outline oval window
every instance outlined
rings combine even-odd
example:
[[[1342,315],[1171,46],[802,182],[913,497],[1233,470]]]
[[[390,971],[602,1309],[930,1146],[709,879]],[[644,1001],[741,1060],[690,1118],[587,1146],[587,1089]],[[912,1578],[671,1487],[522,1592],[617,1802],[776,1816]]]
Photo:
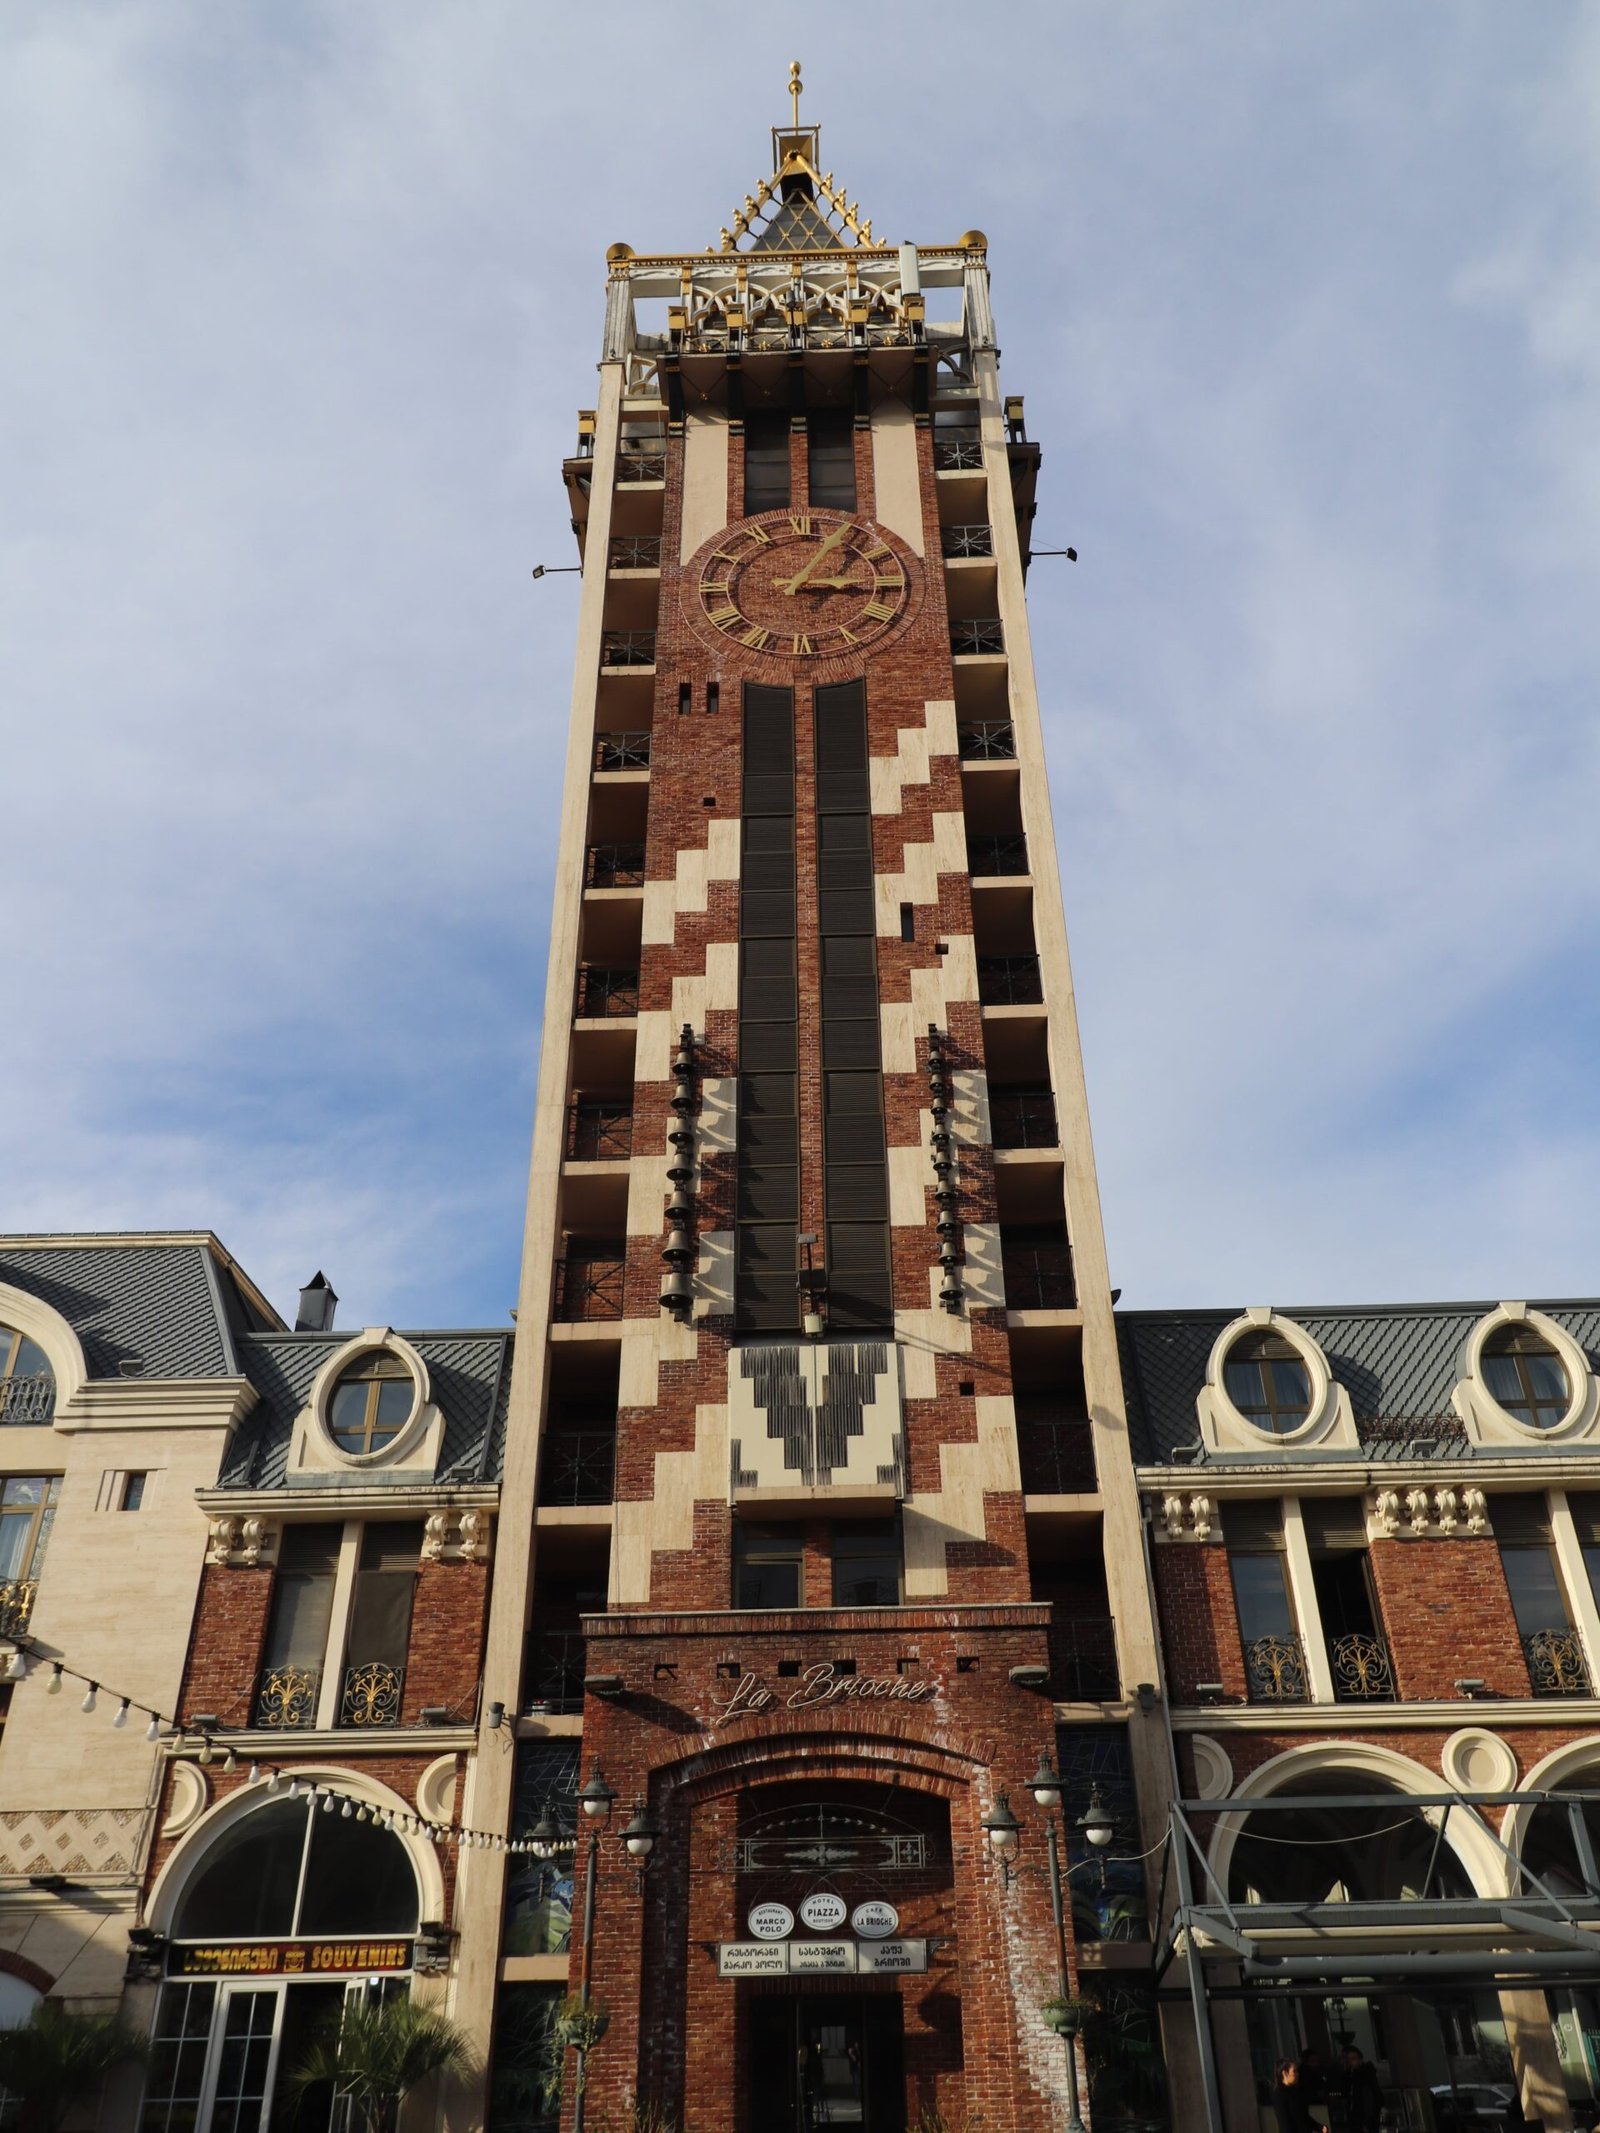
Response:
[[[1284,1435],[1295,1431],[1308,1419],[1311,1403],[1310,1374],[1303,1359],[1281,1334],[1267,1330],[1244,1335],[1230,1347],[1224,1363],[1224,1388],[1235,1409],[1249,1422],[1266,1433]]]
[[[328,1431],[335,1445],[346,1454],[365,1455],[385,1449],[398,1436],[411,1415],[416,1393],[415,1381],[406,1362],[389,1351],[376,1350],[361,1357],[342,1373],[333,1389],[329,1405]]]
[[[1571,1388],[1566,1368],[1549,1342],[1533,1326],[1521,1323],[1503,1325],[1490,1334],[1482,1350],[1482,1378],[1493,1399],[1518,1422],[1535,1429],[1551,1429],[1563,1420],[1571,1403]]]

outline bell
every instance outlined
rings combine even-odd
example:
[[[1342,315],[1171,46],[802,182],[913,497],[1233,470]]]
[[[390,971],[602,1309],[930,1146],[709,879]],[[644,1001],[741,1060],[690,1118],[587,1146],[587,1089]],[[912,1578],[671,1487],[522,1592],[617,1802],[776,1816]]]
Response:
[[[936,1202],[943,1209],[952,1209],[958,1204],[959,1194],[953,1186],[941,1182],[935,1193]]]
[[[668,1180],[675,1188],[688,1185],[693,1179],[693,1167],[680,1161],[672,1165],[667,1172]]]
[[[935,1129],[930,1136],[931,1145],[935,1148],[940,1149],[948,1148],[951,1143],[951,1137],[948,1131],[941,1127]]]
[[[939,1264],[946,1269],[947,1273],[959,1263],[959,1256],[952,1242],[946,1241],[939,1254]]]
[[[695,1256],[695,1250],[688,1233],[680,1228],[675,1228],[669,1232],[661,1257],[672,1265],[691,1263]]]
[[[689,1275],[680,1269],[675,1269],[667,1276],[660,1293],[660,1301],[663,1307],[676,1315],[685,1315],[693,1305],[693,1286]]]
[[[694,1128],[681,1120],[674,1122],[667,1136],[670,1144],[680,1148],[692,1148],[695,1140]]]
[[[683,1085],[675,1091],[670,1101],[670,1107],[681,1116],[696,1109],[696,1100],[692,1088]]]
[[[942,1237],[958,1235],[961,1227],[959,1220],[953,1212],[942,1211],[935,1226],[937,1234]]]
[[[695,1070],[695,1061],[692,1051],[685,1047],[680,1047],[672,1061],[672,1070],[675,1075],[687,1077],[692,1076]]]
[[[675,1192],[666,1209],[666,1220],[673,1229],[681,1228],[692,1220],[694,1211],[692,1202]]]
[[[947,1278],[939,1293],[939,1301],[947,1312],[953,1314],[958,1312],[964,1293],[960,1286],[951,1278]]]

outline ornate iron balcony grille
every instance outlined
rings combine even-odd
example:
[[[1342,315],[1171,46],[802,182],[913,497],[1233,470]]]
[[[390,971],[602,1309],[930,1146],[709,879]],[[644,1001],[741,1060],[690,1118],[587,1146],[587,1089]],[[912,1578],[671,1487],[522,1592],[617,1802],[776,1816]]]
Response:
[[[1247,1643],[1244,1650],[1249,1698],[1255,1702],[1298,1703],[1307,1701],[1309,1696],[1303,1652],[1298,1635],[1262,1637]]]
[[[583,1708],[586,1640],[579,1631],[530,1631],[525,1646],[524,1709],[537,1703],[556,1713],[580,1712]]]
[[[967,557],[992,557],[994,553],[991,527],[988,523],[951,524],[942,528],[941,537],[942,555],[947,559]]]
[[[1042,1002],[1042,984],[1038,956],[1028,955],[1007,957],[979,957],[977,961],[980,1001],[984,1005],[1038,1004]]]
[[[623,1315],[625,1256],[621,1245],[571,1250],[556,1266],[555,1318],[563,1323],[619,1318]]]
[[[645,847],[641,844],[600,844],[587,847],[585,881],[589,888],[614,888],[642,886],[645,879]]]
[[[1014,761],[1016,757],[1016,743],[1013,721],[1004,720],[965,722],[958,726],[958,750],[963,760],[995,760]]]
[[[380,1662],[370,1662],[346,1669],[340,1715],[341,1725],[360,1728],[371,1728],[397,1725],[400,1718],[404,1671]]]
[[[632,1110],[623,1104],[588,1101],[572,1104],[568,1113],[567,1158],[576,1161],[600,1161],[626,1159],[632,1152]]]
[[[1394,1678],[1385,1645],[1377,1636],[1361,1632],[1351,1632],[1328,1638],[1327,1643],[1336,1699],[1344,1701],[1393,1700],[1395,1695]]]
[[[1055,1616],[1048,1633],[1052,1678],[1052,1693],[1060,1700],[1102,1702],[1117,1700],[1121,1692],[1112,1618]]]
[[[616,1440],[615,1429],[597,1430],[556,1430],[547,1434],[542,1447],[537,1502],[545,1506],[571,1506],[605,1504],[613,1501]]]
[[[633,1016],[639,1012],[639,974],[637,969],[583,966],[579,973],[577,1013],[582,1017]]]
[[[1048,1089],[1032,1090],[991,1089],[989,1097],[992,1145],[997,1148],[1037,1148],[1056,1147],[1059,1143],[1059,1131],[1053,1091]]]
[[[0,1380],[0,1424],[29,1424],[49,1422],[53,1415],[56,1388],[53,1376],[47,1372]]]
[[[1363,1456],[1372,1460],[1469,1458],[1473,1449],[1460,1419],[1453,1414],[1416,1416],[1355,1416],[1355,1425]]]
[[[1071,1309],[1076,1301],[1070,1247],[1057,1236],[1036,1237],[1003,1228],[1001,1234],[1002,1271],[1007,1310]]]
[[[958,622],[951,625],[950,640],[952,654],[957,657],[983,655],[1003,654],[1005,649],[1003,625],[997,617]]]
[[[595,767],[596,771],[609,772],[650,768],[651,736],[649,731],[631,731],[617,730],[604,732],[597,736]]]
[[[1579,1637],[1575,1631],[1546,1629],[1522,1638],[1533,1694],[1540,1697],[1585,1696],[1591,1694],[1588,1670]]]
[[[292,1730],[315,1727],[321,1679],[321,1669],[286,1666],[263,1671],[258,1678],[252,1718],[254,1727],[270,1730]]]
[[[655,662],[656,631],[650,630],[609,630],[602,632],[601,666],[608,669],[653,667]]]
[[[29,1578],[0,1580],[0,1635],[13,1638],[26,1634],[37,1589],[37,1579]]]
[[[967,841],[969,873],[975,876],[1020,876],[1029,873],[1029,857],[1026,836],[1020,833],[970,835]]]
[[[660,568],[662,543],[660,535],[624,535],[611,537],[608,553],[610,567],[614,569],[656,569]]]
[[[983,450],[980,437],[974,436],[937,438],[933,446],[935,471],[981,471],[983,466]]]
[[[1048,1395],[1041,1399],[1019,1394],[1016,1399],[1019,1453],[1024,1491],[1031,1495],[1096,1494],[1098,1486],[1091,1427],[1086,1418],[1061,1415]]]
[[[666,452],[664,443],[645,443],[624,441],[619,445],[617,467],[618,484],[664,481],[666,472]]]

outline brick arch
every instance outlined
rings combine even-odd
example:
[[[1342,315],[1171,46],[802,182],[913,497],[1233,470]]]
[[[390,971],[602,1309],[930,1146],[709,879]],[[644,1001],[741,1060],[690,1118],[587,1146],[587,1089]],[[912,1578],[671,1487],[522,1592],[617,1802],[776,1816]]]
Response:
[[[677,1761],[655,1766],[650,1779],[677,1797],[707,1798],[753,1778],[774,1782],[796,1773],[790,1766],[834,1776],[875,1775],[888,1766],[903,1780],[950,1799],[993,1767],[997,1750],[993,1739],[951,1726],[936,1726],[922,1732],[900,1715],[876,1725],[831,1725],[797,1730],[791,1713],[784,1711],[745,1722],[738,1737],[699,1746]]]
[[[48,1995],[56,1983],[55,1975],[20,1954],[0,1949],[0,1973],[12,1976],[44,1995]]]

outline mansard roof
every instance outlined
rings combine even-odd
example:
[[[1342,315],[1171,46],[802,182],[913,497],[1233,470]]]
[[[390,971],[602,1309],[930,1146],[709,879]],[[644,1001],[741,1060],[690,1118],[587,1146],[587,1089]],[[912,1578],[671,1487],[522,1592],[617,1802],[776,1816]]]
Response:
[[[112,1378],[127,1374],[151,1378],[231,1378],[240,1375],[236,1344],[245,1333],[281,1326],[279,1318],[210,1232],[0,1237],[0,1278],[51,1307],[70,1323],[82,1344],[90,1378]]]
[[[1334,1380],[1347,1390],[1367,1456],[1395,1456],[1399,1422],[1449,1416],[1464,1344],[1474,1328],[1499,1306],[1493,1303],[1442,1303],[1416,1305],[1282,1308],[1277,1315],[1295,1322],[1322,1349]],[[1133,1459],[1137,1465],[1162,1465],[1200,1440],[1195,1401],[1204,1384],[1207,1362],[1220,1332],[1245,1314],[1239,1309],[1116,1312]],[[1571,1336],[1600,1371],[1600,1299],[1530,1303]],[[1440,1448],[1448,1456],[1472,1456],[1472,1447],[1463,1440]],[[1363,1433],[1362,1423],[1382,1422],[1382,1429]]]

